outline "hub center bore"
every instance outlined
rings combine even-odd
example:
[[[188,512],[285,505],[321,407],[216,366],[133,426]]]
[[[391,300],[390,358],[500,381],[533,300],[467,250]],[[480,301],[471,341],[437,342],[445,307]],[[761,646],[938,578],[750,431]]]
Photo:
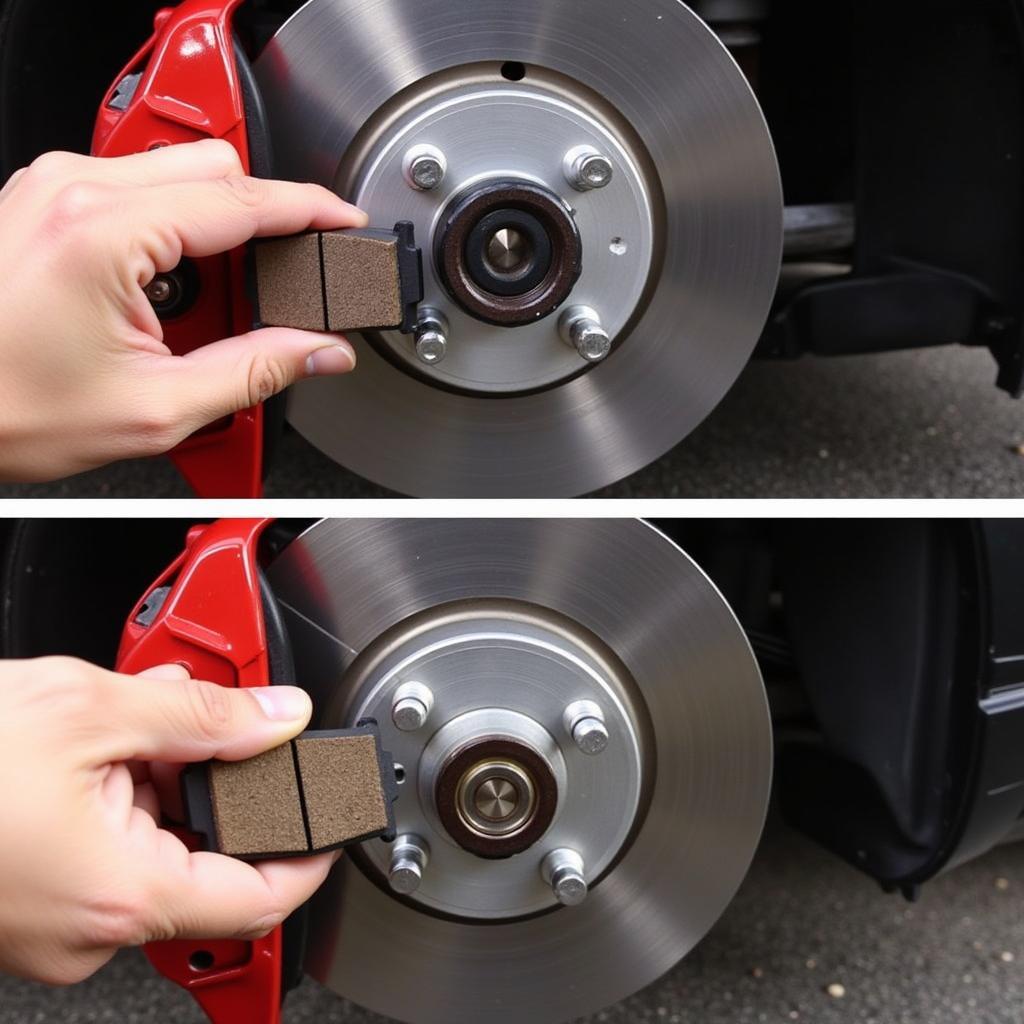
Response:
[[[530,820],[536,807],[536,790],[529,773],[520,765],[508,761],[489,760],[481,762],[469,769],[458,784],[457,805],[460,816],[468,827],[483,836],[506,836],[514,834]]]
[[[491,736],[477,738],[453,752],[446,761],[437,780],[435,798],[438,815],[449,834],[462,848],[483,858],[505,858],[525,851],[543,836],[552,822],[558,802],[558,786],[550,765],[543,756],[526,744],[510,737]]]
[[[525,181],[495,180],[468,189],[449,204],[437,235],[436,261],[443,280],[453,299],[469,314],[485,322],[508,327],[531,325],[554,312],[566,301],[582,272],[582,241],[572,213],[561,199],[547,189]]]

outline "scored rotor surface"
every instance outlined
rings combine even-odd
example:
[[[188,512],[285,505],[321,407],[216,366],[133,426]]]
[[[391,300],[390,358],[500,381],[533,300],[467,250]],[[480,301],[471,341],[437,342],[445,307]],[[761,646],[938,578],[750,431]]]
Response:
[[[574,495],[594,490],[636,471],[668,450],[703,421],[732,385],[753,350],[775,293],[782,245],[782,200],[778,169],[769,133],[751,89],[725,48],[692,11],[677,0],[595,0],[577,5],[534,0],[311,0],[288,21],[258,59],[255,68],[268,111],[278,175],[333,185],[346,152],[361,127],[399,92],[443,70],[490,61],[515,61],[538,67],[564,75],[603,97],[638,134],[657,172],[666,209],[663,237],[664,259],[648,306],[621,345],[605,361],[560,387],[496,399],[441,389],[390,363],[365,338],[354,338],[361,365],[350,377],[305,381],[291,394],[289,418],[308,440],[344,466],[397,491],[426,496]]]
[[[629,995],[667,971],[699,941],[730,901],[749,866],[766,814],[771,772],[771,736],[763,685],[748,642],[726,602],[691,559],[653,527],[634,521],[485,520],[320,522],[289,546],[267,570],[295,648],[297,675],[314,698],[316,726],[334,726],[330,711],[346,704],[343,676],[361,652],[396,624],[446,602],[476,599],[523,600],[561,614],[602,639],[630,672],[649,712],[656,765],[647,811],[623,854],[579,907],[555,909],[529,918],[485,925],[435,916],[401,900],[368,878],[352,858],[345,857],[314,901],[306,968],[311,975],[350,999],[391,1017],[430,1024],[522,1023],[552,1024],[592,1012]]]

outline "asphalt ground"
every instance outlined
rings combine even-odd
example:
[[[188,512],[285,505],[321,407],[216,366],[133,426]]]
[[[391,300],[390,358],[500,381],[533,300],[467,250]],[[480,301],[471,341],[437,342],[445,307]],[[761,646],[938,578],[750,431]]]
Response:
[[[724,401],[700,428],[661,460],[598,495],[617,498],[952,497],[1019,497],[1024,493],[1024,405],[994,388],[996,369],[988,350],[951,347],[867,356],[751,363]],[[52,485],[0,487],[0,497],[189,497],[189,491],[166,460],[124,463]],[[270,497],[385,497],[388,493],[337,466],[292,432],[284,440],[267,483]]]
[[[816,1024],[1022,1024],[1024,1015],[1024,845],[1003,847],[926,885],[917,905],[883,894],[870,880],[774,820],[746,882],[723,917],[688,959],[640,994],[585,1021],[589,1024],[726,1024],[812,1022]],[[87,984],[61,991],[0,977],[0,1024],[201,1024],[203,1017],[185,994],[155,975],[139,952],[123,953]],[[283,1024],[387,1024],[384,1018],[365,1012],[306,979],[287,1001]]]

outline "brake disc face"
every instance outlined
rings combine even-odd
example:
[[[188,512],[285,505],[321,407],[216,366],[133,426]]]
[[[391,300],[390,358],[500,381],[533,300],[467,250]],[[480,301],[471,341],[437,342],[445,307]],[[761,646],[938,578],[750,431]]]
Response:
[[[749,356],[773,298],[781,251],[781,192],[772,142],[750,87],[714,34],[679,0],[598,0],[581,6],[493,0],[311,0],[288,21],[258,60],[256,69],[268,111],[279,174],[329,185],[367,209],[374,224],[411,219],[425,254],[425,307],[437,311],[448,328],[444,360],[422,362],[410,337],[391,332],[356,339],[361,367],[351,378],[305,382],[292,395],[289,417],[302,434],[337,461],[396,490],[423,495],[577,494],[611,483],[656,458],[700,423],[727,391]],[[607,358],[589,363],[566,334],[571,310],[593,311],[612,344]],[[412,169],[424,155],[431,158],[425,178]]]
[[[610,1004],[653,981],[692,948],[728,904],[747,869],[762,827],[769,792],[771,741],[763,685],[743,632],[718,592],[688,557],[656,530],[638,522],[492,521],[324,521],[288,547],[268,571],[295,647],[298,677],[313,696],[318,727],[343,726],[372,714],[402,769],[396,826],[426,853],[418,888],[390,885],[396,848],[376,841],[345,858],[313,903],[307,970],[344,996],[389,1016],[413,1022],[561,1022]],[[551,858],[572,854],[589,891],[581,905],[566,906],[551,877]],[[414,694],[422,714],[406,716],[408,694]]]

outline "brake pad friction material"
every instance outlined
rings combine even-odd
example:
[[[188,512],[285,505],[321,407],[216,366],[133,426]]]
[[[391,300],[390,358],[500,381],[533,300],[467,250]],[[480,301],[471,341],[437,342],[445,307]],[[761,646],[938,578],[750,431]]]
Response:
[[[381,749],[376,724],[369,721],[353,730],[309,732],[278,748],[242,762],[212,761],[187,767],[182,774],[182,788],[189,828],[205,837],[205,848],[247,861],[308,855],[379,837],[394,839],[393,801],[398,797],[393,759]]]
[[[260,321],[266,326],[287,326],[305,330],[326,331],[319,235],[309,234],[290,238],[269,240],[258,244],[255,251],[259,314]]]
[[[209,766],[208,781],[220,852],[234,856],[268,855],[284,850],[306,850],[308,840],[291,745],[287,744],[253,758],[240,762],[214,762]]]
[[[395,328],[409,334],[416,326],[416,308],[423,298],[422,257],[415,243],[413,224],[402,221],[391,232],[372,229],[349,229],[258,241],[254,245],[254,282],[258,325],[333,332]]]
[[[299,737],[295,742],[296,760],[301,776],[311,843],[313,848],[320,849],[343,845],[351,835],[362,835],[386,831],[389,825],[387,804],[380,785],[377,753],[374,738],[368,735],[360,737],[346,737],[311,739]],[[344,803],[337,798],[339,791],[347,793]]]
[[[385,239],[338,233],[324,233],[321,238],[328,331],[336,332],[358,329],[363,326],[396,326],[402,323],[403,315],[396,238]]]

